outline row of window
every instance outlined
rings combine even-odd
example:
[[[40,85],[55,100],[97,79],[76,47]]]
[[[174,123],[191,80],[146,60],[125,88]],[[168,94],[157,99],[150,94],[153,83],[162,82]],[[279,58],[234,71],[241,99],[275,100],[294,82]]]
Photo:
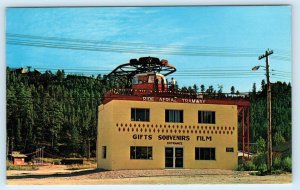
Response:
[[[152,147],[148,146],[131,146],[130,149],[130,159],[141,159],[152,160]],[[215,152],[215,148],[211,148],[195,147],[195,160],[216,160]],[[103,146],[102,149],[102,158],[105,159],[106,159],[106,154],[107,149],[106,146]],[[226,150],[226,152],[234,152],[234,149],[231,147],[227,147]]]
[[[131,121],[144,121],[149,122],[150,120],[150,109],[144,108],[131,108]],[[165,122],[179,123],[183,123],[184,121],[183,114],[183,110],[170,110],[166,109],[165,112]],[[213,124],[217,123],[216,122],[215,115],[215,111],[198,111],[198,123]]]

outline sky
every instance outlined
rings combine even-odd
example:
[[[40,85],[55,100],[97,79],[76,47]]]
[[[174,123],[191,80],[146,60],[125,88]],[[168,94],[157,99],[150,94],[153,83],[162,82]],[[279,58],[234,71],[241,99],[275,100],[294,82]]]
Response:
[[[130,59],[148,56],[156,57],[168,60],[170,64],[176,67],[177,71],[167,78],[175,77],[180,87],[204,84],[206,88],[212,84],[216,90],[222,86],[224,92],[230,92],[231,85],[241,92],[251,91],[254,82],[260,88],[261,79],[265,79],[265,71],[262,66],[256,73],[250,70],[257,65],[265,66],[265,59],[258,60],[259,56],[269,49],[274,51],[269,60],[271,73],[269,80],[273,83],[277,81],[291,82],[291,6],[188,6],[186,7],[96,7],[74,8],[6,8],[6,65],[13,68],[30,66],[40,71],[51,70],[55,72],[59,69],[64,69],[66,73],[71,73],[87,75],[107,74],[120,64],[128,63]]]

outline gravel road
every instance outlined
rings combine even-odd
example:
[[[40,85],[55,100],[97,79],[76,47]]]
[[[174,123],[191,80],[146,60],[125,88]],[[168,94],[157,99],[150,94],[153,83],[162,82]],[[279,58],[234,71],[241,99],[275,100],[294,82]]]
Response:
[[[108,171],[99,169],[73,170],[69,170],[64,166],[44,166],[36,171],[7,171],[7,185],[59,185],[63,184],[70,185],[77,185],[81,184],[85,185],[108,184],[278,184],[292,183],[292,176],[290,173],[278,175],[266,176],[260,176],[250,175],[249,172],[234,171],[230,170],[210,169],[176,169],[154,170],[130,170]]]

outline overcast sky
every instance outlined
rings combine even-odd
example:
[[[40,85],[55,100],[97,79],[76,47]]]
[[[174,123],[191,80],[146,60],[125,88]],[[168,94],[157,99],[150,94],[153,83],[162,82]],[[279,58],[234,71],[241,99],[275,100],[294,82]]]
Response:
[[[265,77],[263,68],[256,72],[250,71],[253,66],[265,64],[264,60],[258,60],[258,56],[262,54],[269,48],[275,52],[270,56],[271,82],[282,81],[291,82],[291,6],[198,6],[194,7],[129,7],[69,8],[7,8],[6,16],[7,47],[6,51],[7,67],[22,67],[31,66],[39,70],[52,69],[55,73],[57,69],[64,69],[68,73],[85,74],[107,74],[117,66],[127,62],[131,59],[146,56],[152,56],[167,60],[178,69],[173,75],[181,86],[204,84],[207,87],[212,84],[216,89],[219,85],[223,85],[223,92],[229,92],[231,86],[242,92],[250,91],[254,82],[260,87],[260,83]]]

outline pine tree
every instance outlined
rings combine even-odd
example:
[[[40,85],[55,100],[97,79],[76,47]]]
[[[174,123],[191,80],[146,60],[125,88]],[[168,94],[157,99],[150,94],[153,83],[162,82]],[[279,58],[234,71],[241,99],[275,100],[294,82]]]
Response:
[[[202,83],[200,87],[202,93],[205,92],[205,87]]]
[[[231,94],[235,94],[235,87],[233,85],[230,90],[231,92]]]

